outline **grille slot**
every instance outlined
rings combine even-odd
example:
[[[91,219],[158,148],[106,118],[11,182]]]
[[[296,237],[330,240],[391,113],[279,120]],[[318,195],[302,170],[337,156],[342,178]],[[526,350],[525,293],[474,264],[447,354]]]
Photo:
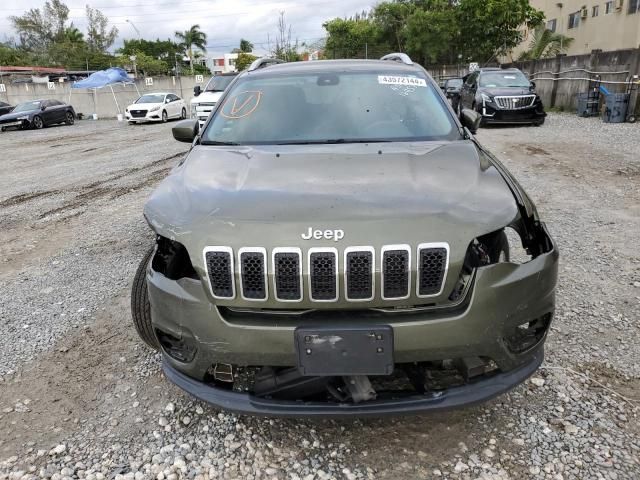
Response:
[[[448,254],[449,250],[447,244],[423,244],[418,247],[417,283],[418,281],[417,296],[424,297],[435,296],[441,293],[443,287],[448,265]]]
[[[239,254],[241,289],[243,298],[250,300],[266,300],[267,296],[266,267],[265,263],[266,253],[264,249],[258,248],[241,249]]]
[[[375,269],[374,262],[374,250],[370,247],[355,247],[345,250],[345,295],[348,300],[361,301],[371,300],[374,296],[374,288],[373,273]]]
[[[309,250],[308,267],[309,277],[309,292],[311,300],[316,301],[333,301],[337,300],[338,293],[337,260],[337,249],[315,249],[313,248]]]
[[[293,250],[273,249],[273,257],[275,292],[276,299],[280,301],[301,301],[302,297],[300,260],[301,254],[299,250]]]
[[[387,246],[382,248],[382,295],[383,299],[403,299],[408,298],[410,289],[410,248],[405,245],[400,245],[396,246]]]
[[[207,272],[212,295],[217,298],[233,298],[235,295],[235,290],[233,272],[233,258],[231,249],[228,247],[210,247],[204,251],[205,259],[205,264],[207,268]]]
[[[498,96],[494,97],[496,104],[502,109],[514,110],[531,107],[535,101],[535,95],[524,95],[522,96]]]

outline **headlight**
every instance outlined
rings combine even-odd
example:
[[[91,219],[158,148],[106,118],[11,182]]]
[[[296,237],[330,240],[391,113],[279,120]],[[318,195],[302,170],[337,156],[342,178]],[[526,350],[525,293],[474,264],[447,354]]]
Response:
[[[150,112],[154,112],[160,110],[162,107],[162,105],[157,105],[159,106],[154,107],[149,110]]]
[[[489,96],[483,93],[481,93],[481,97],[484,102],[491,102],[492,100],[493,99]]]
[[[197,111],[197,106],[196,104],[192,104],[191,107],[191,117],[194,118],[196,117]]]
[[[18,119],[16,120],[28,120],[29,117],[27,116],[21,116],[16,118]]]

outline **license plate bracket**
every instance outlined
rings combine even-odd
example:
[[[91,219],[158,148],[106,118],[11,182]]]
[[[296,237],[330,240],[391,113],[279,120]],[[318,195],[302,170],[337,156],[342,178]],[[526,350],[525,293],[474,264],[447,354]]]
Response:
[[[361,375],[391,375],[394,369],[393,350],[393,329],[389,326],[362,326],[339,328],[333,327],[298,327],[294,332],[299,372],[305,376],[338,376]]]

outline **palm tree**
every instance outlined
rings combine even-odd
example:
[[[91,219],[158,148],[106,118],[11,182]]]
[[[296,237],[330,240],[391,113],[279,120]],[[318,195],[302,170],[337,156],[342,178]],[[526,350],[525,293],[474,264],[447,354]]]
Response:
[[[553,57],[565,52],[575,39],[551,31],[543,25],[536,28],[535,30],[528,50],[524,52],[519,56],[518,60],[532,60]]]
[[[187,55],[189,59],[191,71],[192,75],[194,72],[194,64],[193,66],[194,54],[193,47],[195,47],[206,54],[207,35],[200,30],[200,26],[197,24],[192,26],[189,30],[182,32],[176,31],[175,34],[180,43],[186,50]]]
[[[240,49],[239,47],[240,52],[249,53],[251,53],[254,47],[254,45],[249,41],[245,39],[241,39],[240,42]]]
[[[72,24],[71,26],[65,29],[64,34],[64,39],[70,43],[83,43],[84,39],[84,34],[79,30]]]

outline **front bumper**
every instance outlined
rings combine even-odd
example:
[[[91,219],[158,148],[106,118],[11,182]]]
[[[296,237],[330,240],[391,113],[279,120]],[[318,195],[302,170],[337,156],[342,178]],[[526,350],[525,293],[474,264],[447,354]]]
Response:
[[[541,104],[526,108],[511,110],[498,108],[492,103],[484,103],[481,107],[482,120],[483,124],[528,124],[540,122],[547,116]]]
[[[19,121],[14,121],[10,122],[2,123],[0,125],[1,128],[20,127],[24,126],[29,124],[28,120],[17,120]]]
[[[158,122],[162,120],[162,112],[160,111],[147,113],[147,115],[143,117],[134,117],[129,113],[125,113],[125,119],[129,122],[141,123],[154,122]]]
[[[243,414],[286,417],[376,417],[388,415],[405,415],[450,410],[482,403],[502,394],[523,382],[535,372],[543,361],[543,348],[541,345],[529,358],[527,362],[519,367],[508,372],[440,392],[432,392],[394,399],[370,401],[362,404],[302,402],[298,401],[271,400],[215,387],[194,379],[177,370],[165,355],[163,363],[163,372],[169,380],[188,393],[201,400],[223,409]]]

